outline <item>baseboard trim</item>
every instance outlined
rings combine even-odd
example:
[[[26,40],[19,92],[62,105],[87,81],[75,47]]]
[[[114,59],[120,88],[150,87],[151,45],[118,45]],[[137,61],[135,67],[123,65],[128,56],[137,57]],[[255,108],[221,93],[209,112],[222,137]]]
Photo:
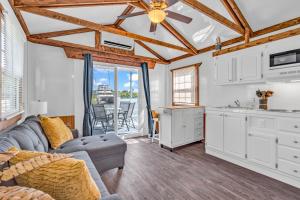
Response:
[[[206,146],[206,153],[210,155],[214,156],[232,163],[258,173],[269,177],[285,183],[293,186],[297,188],[300,188],[300,179],[292,177],[289,175],[281,172],[275,169],[268,168],[246,160],[244,160],[237,158],[233,158],[233,157]]]

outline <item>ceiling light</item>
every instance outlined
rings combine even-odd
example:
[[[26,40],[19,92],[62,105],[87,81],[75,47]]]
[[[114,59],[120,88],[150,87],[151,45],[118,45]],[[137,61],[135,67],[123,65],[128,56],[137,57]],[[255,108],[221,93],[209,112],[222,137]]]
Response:
[[[160,23],[164,21],[166,17],[167,13],[166,15],[166,12],[160,9],[155,9],[151,10],[148,14],[148,16],[151,21],[152,22],[158,24],[156,23]]]

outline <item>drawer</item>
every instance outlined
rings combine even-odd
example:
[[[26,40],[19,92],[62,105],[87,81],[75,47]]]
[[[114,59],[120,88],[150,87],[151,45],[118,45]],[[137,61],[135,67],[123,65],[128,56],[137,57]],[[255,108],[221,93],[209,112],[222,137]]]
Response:
[[[274,118],[260,117],[252,116],[254,117],[250,117],[249,122],[249,127],[252,128],[271,129],[276,129],[275,123],[275,119]]]
[[[283,131],[297,132],[300,133],[300,120],[294,119],[279,119],[278,124],[279,122],[279,129]]]
[[[280,133],[278,137],[278,143],[281,145],[283,145],[296,148],[300,149],[300,135],[294,134],[284,133]]]
[[[281,159],[285,159],[291,161],[295,163],[300,164],[300,149],[297,149],[283,146],[279,145],[278,148],[278,157]]]
[[[278,170],[283,172],[289,174],[298,178],[300,178],[300,165],[286,160],[280,159],[278,161]]]

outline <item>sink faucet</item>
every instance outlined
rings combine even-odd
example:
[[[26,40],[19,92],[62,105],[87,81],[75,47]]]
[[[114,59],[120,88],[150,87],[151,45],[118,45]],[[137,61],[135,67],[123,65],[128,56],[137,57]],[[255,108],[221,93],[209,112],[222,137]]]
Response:
[[[233,102],[235,103],[237,107],[241,107],[241,104],[239,100],[237,100]]]

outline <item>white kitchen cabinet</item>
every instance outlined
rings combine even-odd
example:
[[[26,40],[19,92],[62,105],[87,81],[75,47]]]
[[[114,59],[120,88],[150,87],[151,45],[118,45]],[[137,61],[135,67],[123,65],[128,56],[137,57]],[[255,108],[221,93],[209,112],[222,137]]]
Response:
[[[258,51],[257,49],[247,49],[245,50],[229,54],[222,55],[215,58],[215,76],[216,84],[219,85],[244,84],[251,83],[263,82],[263,55],[262,51]]]
[[[188,144],[202,140],[204,136],[203,123],[204,109],[200,107],[169,107],[167,108],[163,108],[160,112],[160,144],[167,147],[171,148],[171,149]]]
[[[210,148],[220,151],[225,152],[231,155],[243,158],[245,158],[246,144],[246,118],[244,115],[236,114],[223,113],[213,112],[208,112],[206,115],[206,145]]]
[[[239,72],[239,78],[241,83],[244,82],[251,82],[255,81],[260,80],[263,78],[262,73],[262,61],[263,53],[254,49],[255,50],[251,49],[243,53],[239,56],[240,61]]]
[[[244,115],[236,114],[226,114],[228,113],[224,114],[224,152],[237,157],[244,158],[246,157],[246,118]]]
[[[215,70],[216,75],[215,76],[216,82],[218,85],[222,85],[229,84],[233,83],[237,81],[237,75],[238,59],[235,57],[231,56],[227,57],[228,56],[221,56],[215,59]]]
[[[300,188],[300,113],[259,111],[255,110],[242,109],[212,108],[206,108],[206,153],[228,161],[257,172]]]
[[[224,122],[222,113],[212,112],[206,114],[206,146],[215,149],[219,151],[223,151],[223,122]]]
[[[277,147],[276,141],[276,137],[275,135],[257,132],[250,132],[248,133],[247,144],[247,157],[249,161],[262,165],[272,168],[276,168],[276,145]]]

